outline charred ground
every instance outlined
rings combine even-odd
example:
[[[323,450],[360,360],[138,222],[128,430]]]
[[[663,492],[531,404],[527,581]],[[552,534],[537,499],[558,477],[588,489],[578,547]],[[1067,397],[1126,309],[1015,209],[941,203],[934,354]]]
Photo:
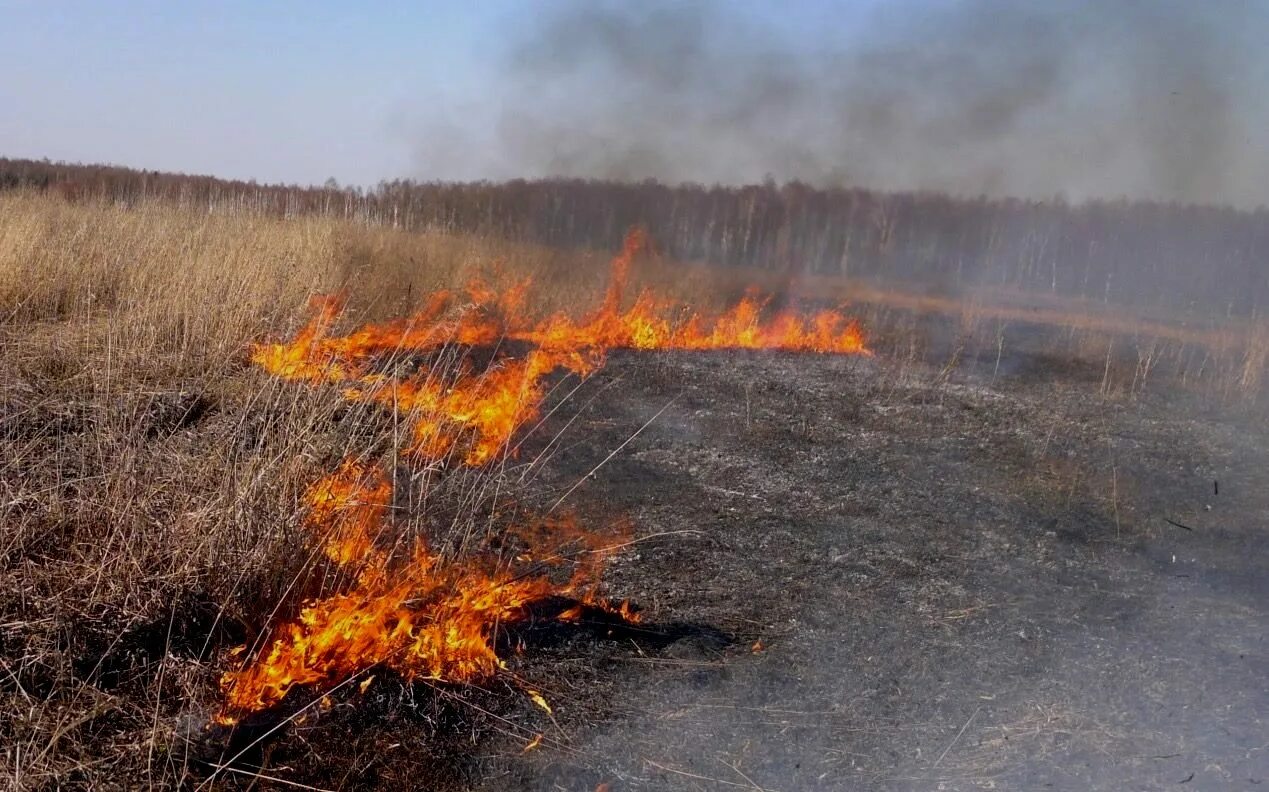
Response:
[[[593,477],[588,496],[632,513],[644,534],[666,533],[643,543],[610,574],[610,586],[657,614],[714,625],[742,638],[728,650],[689,642],[658,654],[608,653],[594,663],[575,656],[552,671],[561,718],[588,724],[567,729],[569,748],[502,763],[487,788],[585,788],[607,780],[615,788],[924,789],[1029,788],[1166,788],[1192,778],[1202,789],[1245,789],[1269,778],[1264,716],[1269,699],[1266,632],[1265,440],[1261,423],[1212,411],[1184,396],[1107,401],[1062,378],[1020,375],[989,385],[992,367],[936,382],[936,375],[891,377],[879,361],[776,354],[674,355],[615,361],[588,386],[597,392],[575,433],[586,442],[563,447],[552,461],[562,484],[584,475],[655,413],[665,411]]]
[[[512,684],[481,690],[409,685],[380,671],[288,722],[316,694],[302,695],[230,733],[208,726],[209,710],[182,698],[180,683],[165,683],[184,727],[164,760],[188,763],[192,777],[233,787],[271,776],[325,788],[378,788],[424,778],[437,788],[616,789],[792,789],[1165,788],[1192,778],[1203,789],[1243,789],[1269,779],[1264,713],[1268,703],[1265,434],[1255,412],[1209,409],[1193,394],[1099,397],[1095,381],[1029,358],[969,363],[954,372],[886,360],[768,352],[616,353],[606,367],[579,386],[525,445],[525,463],[507,468],[548,504],[584,480],[570,497],[591,520],[634,520],[634,541],[607,573],[607,591],[638,603],[647,626],[624,626],[595,614],[573,630],[545,621],[503,639],[517,676],[545,694],[556,712],[546,720]],[[230,617],[193,589],[155,620],[101,633],[67,626],[60,650],[99,703],[76,728],[92,752],[134,734],[115,701],[147,690],[164,672],[210,691],[216,655],[261,628]],[[150,437],[184,445],[220,442],[233,409],[208,409]],[[27,671],[10,697],[40,696],[40,674]],[[12,620],[6,655],[20,659],[24,624]],[[338,428],[341,407],[313,419]],[[529,754],[521,749],[539,730],[545,739]]]

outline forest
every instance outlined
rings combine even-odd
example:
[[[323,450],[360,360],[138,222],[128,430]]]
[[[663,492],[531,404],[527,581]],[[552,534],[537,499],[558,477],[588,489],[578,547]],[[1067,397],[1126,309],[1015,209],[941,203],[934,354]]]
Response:
[[[885,193],[863,189],[817,189],[798,182],[735,186],[559,179],[502,182],[444,183],[396,179],[369,188],[267,184],[117,167],[0,158],[0,189],[50,190],[72,200],[95,199],[126,205],[153,199],[214,213],[252,212],[278,216],[318,215],[408,230],[471,234],[566,248],[616,249],[628,227],[645,226],[662,255],[682,261],[895,282],[953,296],[983,286],[1159,309],[1187,316],[1259,317],[1269,297],[1269,210],[1117,200],[1070,203],[1059,196],[1045,201],[948,195],[930,192]]]

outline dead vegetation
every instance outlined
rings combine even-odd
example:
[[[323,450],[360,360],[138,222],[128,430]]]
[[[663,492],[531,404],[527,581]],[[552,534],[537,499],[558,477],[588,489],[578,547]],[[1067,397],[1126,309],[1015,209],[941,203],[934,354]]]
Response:
[[[105,206],[73,206],[43,196],[7,195],[0,202],[0,271],[4,326],[0,350],[3,534],[0,547],[0,743],[4,782],[20,788],[95,786],[119,779],[174,785],[207,768],[192,768],[186,729],[203,724],[217,694],[215,655],[265,628],[271,615],[293,607],[300,593],[294,587],[309,552],[299,537],[300,492],[333,460],[391,430],[373,410],[351,410],[340,399],[296,392],[247,367],[247,343],[291,330],[311,293],[348,288],[363,315],[396,314],[408,298],[498,263],[499,247],[478,241],[410,236],[327,221],[210,217],[154,205],[128,210]],[[527,266],[552,264],[545,253]]]
[[[378,411],[279,383],[246,364],[249,343],[295,330],[313,293],[347,290],[356,317],[385,318],[409,312],[426,293],[482,273],[534,279],[542,313],[588,303],[602,291],[607,254],[568,253],[477,238],[407,233],[329,219],[211,215],[152,203],[126,208],[15,192],[0,197],[0,516],[0,777],[16,788],[177,786],[206,780],[248,786],[259,768],[217,770],[199,752],[198,733],[217,704],[220,653],[267,630],[275,614],[291,612],[322,580],[298,583],[313,564],[301,530],[303,488],[342,457],[380,442],[398,428]],[[1263,323],[1168,332],[1050,308],[1044,315],[984,304],[915,305],[899,292],[873,288],[861,302],[850,286],[767,281],[790,298],[855,301],[894,383],[940,371],[941,379],[970,362],[1001,377],[1027,373],[1020,351],[1047,354],[1104,398],[1137,398],[1165,377],[1230,403],[1260,399],[1269,333]],[[697,305],[727,302],[754,279],[648,261],[643,277]],[[369,737],[357,737],[346,755],[318,757],[320,746],[290,754],[330,770],[341,760],[375,763],[382,785],[415,780],[429,750],[418,736],[413,759],[393,765]],[[438,700],[422,717],[439,741],[470,738],[480,729],[465,723],[453,736],[453,704]],[[471,477],[454,491],[458,503],[471,503],[489,482]],[[375,690],[387,714],[409,691],[384,686]],[[1052,471],[1073,493],[1087,486],[1078,472]],[[356,729],[344,722],[323,737],[333,745]],[[485,723],[524,743],[532,732]]]

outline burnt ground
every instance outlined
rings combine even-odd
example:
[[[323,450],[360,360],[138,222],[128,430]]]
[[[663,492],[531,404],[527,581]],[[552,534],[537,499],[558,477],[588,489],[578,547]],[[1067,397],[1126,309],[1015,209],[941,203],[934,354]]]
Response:
[[[607,579],[610,593],[638,601],[650,622],[684,621],[716,627],[735,637],[730,647],[692,634],[657,652],[631,646],[560,646],[526,659],[524,671],[553,703],[558,723],[536,751],[480,759],[470,775],[489,789],[910,789],[1269,789],[1269,464],[1265,422],[1181,396],[1104,399],[1097,395],[1100,371],[1051,377],[1024,362],[992,384],[992,368],[939,380],[937,370],[896,372],[880,359],[834,359],[778,354],[617,356],[571,400],[575,415],[537,485],[565,489],[662,411],[573,496],[583,514],[630,515],[642,540],[615,561]]]

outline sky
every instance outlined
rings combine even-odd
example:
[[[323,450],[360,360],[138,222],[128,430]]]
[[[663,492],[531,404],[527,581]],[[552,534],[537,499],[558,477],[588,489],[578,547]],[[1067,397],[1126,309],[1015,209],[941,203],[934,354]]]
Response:
[[[301,2],[59,2],[0,0],[8,34],[0,55],[0,151],[7,155],[109,163],[268,181],[315,183],[330,177],[359,185],[411,174],[410,118],[420,110],[415,98],[439,88],[475,93],[489,76],[478,55],[483,40],[506,27],[520,11],[510,2],[414,4]]]
[[[800,179],[815,184],[1039,196],[1156,198],[1255,205],[1269,202],[1269,61],[1255,31],[1269,30],[1269,4],[1255,0],[1190,3],[1173,0],[1012,0],[718,0],[417,2],[76,2],[0,0],[5,40],[0,50],[0,156],[106,163],[271,182],[373,184],[384,178],[463,179],[558,175],[715,182]]]
[[[547,3],[483,0],[476,2],[254,2],[243,0],[219,2],[0,0],[0,15],[8,32],[0,49],[0,155],[115,164],[274,182],[319,183],[333,177],[342,183],[369,185],[385,178],[430,176],[419,161],[428,126],[461,110],[464,122],[477,128],[497,123],[504,47],[551,6]],[[436,175],[447,178],[482,177],[481,157],[471,156],[472,164],[445,162]],[[811,3],[793,23],[813,24],[825,8]]]

